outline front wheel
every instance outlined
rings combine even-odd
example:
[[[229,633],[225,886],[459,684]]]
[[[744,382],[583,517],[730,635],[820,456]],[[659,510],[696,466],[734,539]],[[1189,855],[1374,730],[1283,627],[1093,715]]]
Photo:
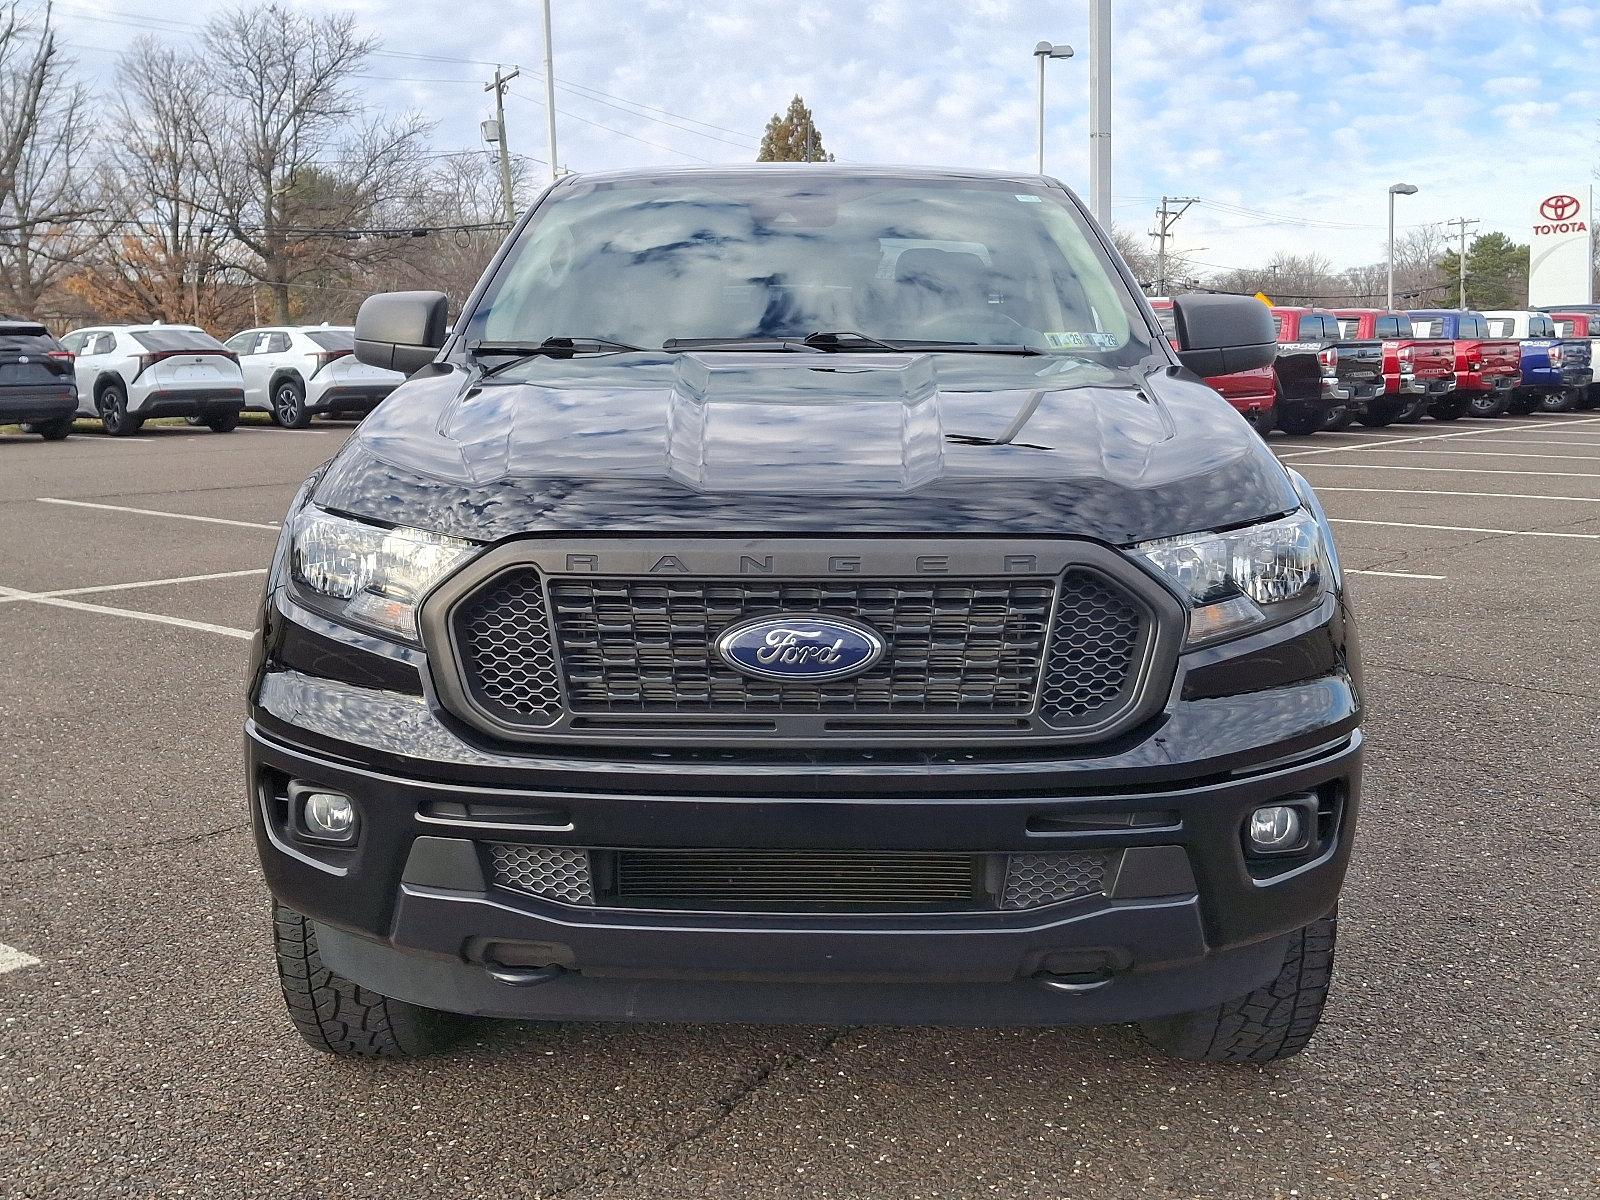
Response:
[[[106,384],[96,396],[95,406],[106,433],[112,436],[131,436],[138,433],[143,425],[143,418],[128,412],[126,391],[119,384]]]
[[[1198,1011],[1140,1023],[1141,1034],[1157,1049],[1180,1059],[1227,1063],[1268,1063],[1288,1058],[1305,1048],[1318,1026],[1331,985],[1338,910],[1296,931],[1289,942],[1278,977],[1247,995]]]
[[[272,420],[281,427],[288,429],[303,429],[310,423],[311,415],[307,409],[303,386],[295,378],[285,378],[274,384],[271,412]]]
[[[273,929],[278,973],[289,1017],[304,1040],[315,1049],[348,1058],[413,1058],[433,1053],[451,1044],[466,1022],[462,1017],[389,998],[335,974],[321,963],[314,924],[300,913],[273,902]]]

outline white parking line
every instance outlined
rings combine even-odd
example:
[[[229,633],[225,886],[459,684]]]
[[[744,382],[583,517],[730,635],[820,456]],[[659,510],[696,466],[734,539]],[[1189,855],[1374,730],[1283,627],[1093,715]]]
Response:
[[[1452,490],[1369,488],[1320,485],[1315,488],[1319,494],[1325,492],[1339,492],[1399,495],[1426,495],[1483,498],[1552,501],[1586,503],[1600,503],[1600,497],[1580,497],[1556,495],[1490,493]]]
[[[1553,454],[1541,452],[1522,452],[1463,450],[1453,448],[1397,449],[1366,447],[1367,452],[1397,454],[1476,457],[1514,457],[1544,459],[1559,459],[1596,462],[1600,462],[1600,455]]]
[[[1443,581],[1446,577],[1437,575],[1370,569],[1346,569],[1345,574],[1434,581]]]
[[[1455,532],[1466,532],[1524,537],[1541,537],[1588,540],[1600,540],[1600,533],[1587,533],[1523,530],[1476,527],[1462,527],[1446,525],[1338,518],[1329,518],[1330,523]]]
[[[43,594],[32,593],[0,586],[0,599],[20,601],[103,615],[109,615],[207,632],[248,640],[254,635],[250,631],[160,614],[91,604]]]
[[[39,497],[37,501],[43,503],[181,519],[198,522],[277,531],[279,527],[276,523],[261,523],[174,512],[50,497]]]
[[[1577,431],[1565,440],[1541,439],[1507,438],[1501,441],[1489,442],[1477,444],[1494,446],[1511,445],[1562,446],[1572,448],[1600,449],[1600,440],[1593,441],[1581,440],[1579,434],[1583,431]]]
[[[1453,473],[1509,475],[1527,478],[1533,477],[1600,478],[1600,472],[1576,472],[1542,471],[1463,467],[1437,467],[1409,465],[1354,463],[1297,464],[1297,469],[1337,469],[1391,471],[1415,471],[1437,473]]]
[[[1338,453],[1412,442],[1424,442],[1485,435],[1523,430],[1549,429],[1553,424],[1576,425],[1600,424],[1600,417],[1584,418],[1573,420],[1558,416],[1553,416],[1544,421],[1518,425],[1495,425],[1441,434],[1431,434],[1397,438],[1381,438],[1376,441],[1350,446],[1340,446],[1292,452],[1279,457],[1286,460],[1303,458],[1314,455]]]
[[[0,943],[0,975],[38,964],[40,960],[35,957],[4,943]]]
[[[25,592],[0,596],[1,603],[137,589],[177,584],[236,578],[263,574],[267,573],[268,568],[254,568],[243,570],[91,586],[29,593]]]

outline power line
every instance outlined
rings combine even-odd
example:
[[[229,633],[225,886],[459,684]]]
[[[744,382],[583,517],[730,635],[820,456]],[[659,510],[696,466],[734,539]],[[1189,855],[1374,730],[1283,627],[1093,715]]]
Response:
[[[629,133],[565,110],[560,110],[563,116],[626,138],[701,162],[711,164],[713,160]],[[543,101],[508,88],[507,93],[529,103],[544,107]]]
[[[1157,229],[1150,234],[1157,239],[1157,284],[1158,294],[1166,295],[1166,267],[1167,257],[1166,250],[1167,240],[1177,220],[1194,204],[1198,202],[1197,198],[1174,198],[1163,195],[1157,215]],[[1173,211],[1168,210],[1173,203],[1183,206]]]

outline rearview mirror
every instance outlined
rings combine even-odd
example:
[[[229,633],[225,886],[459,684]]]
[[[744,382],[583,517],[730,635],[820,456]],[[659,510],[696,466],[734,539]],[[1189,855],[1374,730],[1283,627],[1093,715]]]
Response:
[[[446,339],[448,302],[445,294],[434,291],[408,291],[374,294],[361,303],[355,323],[355,355],[361,361],[372,366],[399,371],[408,375],[433,361]]]
[[[1276,327],[1269,309],[1257,299],[1248,296],[1196,294],[1174,298],[1173,305],[1179,360],[1186,367],[1205,378],[1270,366],[1277,358]]]

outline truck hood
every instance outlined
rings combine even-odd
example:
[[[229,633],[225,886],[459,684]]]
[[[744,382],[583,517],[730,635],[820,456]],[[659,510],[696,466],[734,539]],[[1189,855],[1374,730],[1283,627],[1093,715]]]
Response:
[[[1077,358],[973,355],[699,354],[531,359],[484,380],[475,368],[437,363],[402,385],[367,419],[322,474],[314,502],[352,516],[484,541],[540,532],[933,534],[1075,536],[1121,544],[1252,522],[1294,509],[1299,503],[1288,475],[1245,421],[1194,375],[1153,358],[1136,368],[1112,369]]]

